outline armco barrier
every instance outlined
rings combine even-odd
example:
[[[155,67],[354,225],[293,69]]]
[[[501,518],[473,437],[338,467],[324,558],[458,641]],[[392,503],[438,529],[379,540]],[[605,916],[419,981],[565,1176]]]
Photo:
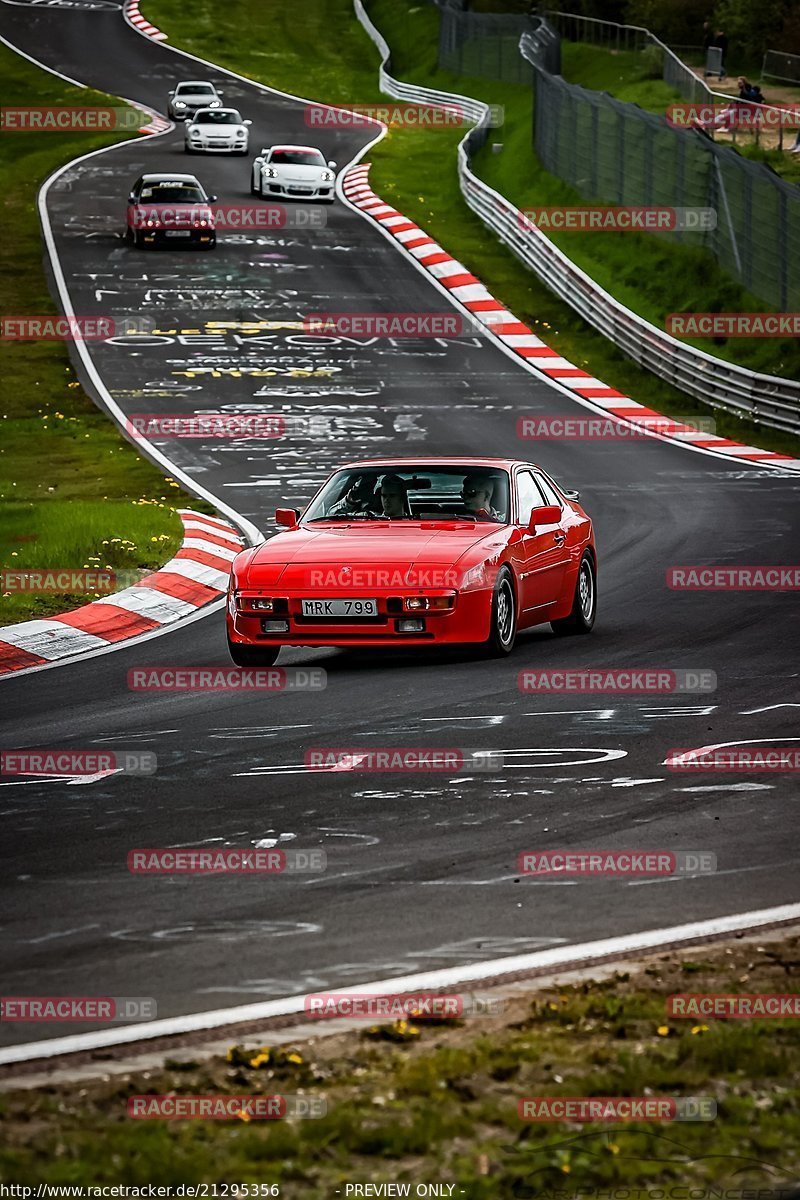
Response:
[[[489,106],[469,97],[396,81],[389,72],[390,48],[365,11],[363,0],[353,0],[355,15],[382,55],[378,83],[384,95],[409,102],[460,107],[476,125],[462,140],[458,149],[458,176],[466,203],[501,240],[557,295],[577,311],[587,323],[607,337],[637,363],[701,402],[751,419],[762,425],[800,434],[800,382],[753,372],[677,341],[618,302],[576,265],[537,228],[521,220],[518,208],[475,175],[470,168],[470,157],[487,139],[490,126]]]

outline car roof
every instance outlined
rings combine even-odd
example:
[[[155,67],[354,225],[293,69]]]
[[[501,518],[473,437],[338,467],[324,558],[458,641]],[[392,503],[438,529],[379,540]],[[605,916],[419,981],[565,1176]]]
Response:
[[[401,470],[409,466],[456,466],[510,469],[519,465],[534,466],[535,464],[522,460],[493,457],[440,456],[434,457],[414,457],[405,458],[380,458],[354,461],[343,463],[339,469],[358,467],[379,467],[392,466]]]
[[[201,113],[206,112],[214,113],[216,115],[227,112],[238,112],[239,110],[232,106],[226,106],[213,108],[209,106],[205,106],[198,109],[195,116]]]
[[[270,150],[295,151],[311,151],[313,152],[322,153],[317,147],[306,145],[279,144],[269,147]]]
[[[216,86],[208,79],[204,80],[181,81],[177,86],[187,88],[200,85],[204,87],[210,86],[216,90]]]
[[[171,172],[162,172],[160,173],[149,173],[142,176],[142,183],[162,181],[162,180],[180,182],[194,183],[199,185],[199,181],[196,176],[190,174]]]

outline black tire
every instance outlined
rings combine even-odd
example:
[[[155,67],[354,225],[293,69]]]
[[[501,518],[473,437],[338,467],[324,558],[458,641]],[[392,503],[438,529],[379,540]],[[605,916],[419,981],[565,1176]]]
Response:
[[[145,244],[143,238],[143,234],[141,230],[137,230],[133,236],[133,243],[136,248],[144,248]]]
[[[259,195],[259,190],[254,184],[252,176],[252,172],[251,171],[250,188],[250,192],[253,196]]]
[[[280,652],[280,646],[271,646],[257,647],[240,645],[232,642],[228,639],[228,650],[231,658],[235,665],[242,667],[270,667],[274,665]]]
[[[595,564],[592,555],[588,552],[584,552],[579,569],[571,615],[565,618],[551,622],[551,628],[554,634],[561,636],[590,633],[595,622],[597,607],[597,580]]]
[[[507,567],[502,567],[498,575],[492,601],[491,624],[490,634],[484,645],[485,652],[492,657],[502,657],[510,654],[513,649],[517,632],[517,615],[516,594],[512,576]]]

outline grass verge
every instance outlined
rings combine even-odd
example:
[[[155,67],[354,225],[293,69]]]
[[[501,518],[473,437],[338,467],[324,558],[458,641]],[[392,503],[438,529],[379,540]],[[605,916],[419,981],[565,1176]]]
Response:
[[[2,341],[4,388],[0,461],[0,568],[17,570],[44,566],[79,569],[85,566],[146,572],[162,565],[180,545],[183,530],[175,508],[190,505],[211,512],[211,507],[192,498],[137,453],[80,388],[64,342],[44,341]],[[40,185],[58,166],[81,154],[126,138],[130,134],[34,131],[9,133],[0,139],[0,167],[3,179],[3,241],[0,267],[7,315],[58,315],[46,285],[36,199]],[[120,106],[120,102],[102,94],[70,86],[0,45],[0,64],[5,82],[4,106]],[[61,613],[97,597],[95,593],[5,594],[0,595],[0,625]]]
[[[560,985],[508,999],[501,1014],[465,1020],[399,1022],[266,1048],[257,1038],[210,1059],[181,1049],[160,1068],[7,1093],[0,1097],[0,1179],[27,1183],[243,1183],[279,1186],[281,1196],[311,1200],[347,1195],[345,1183],[387,1182],[417,1184],[454,1183],[453,1195],[478,1200],[530,1197],[609,1197],[602,1189],[636,1186],[655,1189],[650,1196],[780,1196],[780,1191],[725,1191],[758,1186],[789,1189],[799,1172],[800,1050],[795,1020],[690,1020],[665,1017],[666,996],[677,993],[797,993],[800,938],[786,934],[763,944],[742,941],[654,957],[642,972]],[[698,1123],[535,1124],[518,1117],[518,1100],[536,1096],[644,1096],[711,1097],[717,1104],[717,1119]],[[320,1119],[190,1121],[130,1119],[126,1114],[130,1096],[166,1094],[228,1097],[297,1094],[326,1103],[327,1113]]]
[[[561,354],[625,394],[664,413],[685,418],[708,416],[708,408],[633,363],[559,300],[494,237],[462,201],[454,162],[460,133],[394,128],[371,153],[373,188],[437,238],[501,300]],[[353,17],[351,0],[305,0],[302,23],[295,20],[290,7],[261,5],[260,0],[228,0],[223,21],[214,0],[197,0],[189,12],[180,0],[145,0],[145,12],[177,45],[261,82],[315,99],[342,104],[379,100],[376,51]],[[488,150],[478,157],[477,170],[521,207],[537,204],[581,202],[576,193],[535,167],[530,146],[531,96],[528,88],[460,77],[436,69],[438,13],[434,7],[402,0],[370,0],[369,13],[393,48],[393,72],[410,81],[471,94],[505,107],[504,150],[498,156]],[[687,309],[760,310],[764,305],[748,297],[701,252],[674,248],[637,234],[568,235],[567,250],[576,261],[632,307],[643,308],[642,283],[650,295],[648,316],[663,323],[663,313]],[[790,454],[800,454],[800,439],[720,412],[715,414],[719,434]],[[790,341],[778,344],[761,339],[748,353],[773,356],[764,369],[789,372],[788,355],[800,356]],[[506,176],[516,181],[520,163],[530,163],[529,176],[515,194]],[[713,341],[697,343],[712,354],[722,351]],[[585,243],[583,258],[577,248],[576,236]],[[605,265],[588,255],[608,255]]]

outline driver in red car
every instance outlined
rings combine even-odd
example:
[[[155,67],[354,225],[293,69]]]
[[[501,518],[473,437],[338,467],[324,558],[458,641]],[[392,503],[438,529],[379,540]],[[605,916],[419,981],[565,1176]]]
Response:
[[[477,517],[484,519],[500,520],[500,514],[490,505],[494,492],[494,481],[490,475],[483,474],[466,475],[462,484],[461,495],[468,512]]]
[[[382,479],[380,489],[380,497],[383,516],[392,519],[400,519],[408,516],[407,494],[405,484],[401,477],[395,474],[385,474]]]

